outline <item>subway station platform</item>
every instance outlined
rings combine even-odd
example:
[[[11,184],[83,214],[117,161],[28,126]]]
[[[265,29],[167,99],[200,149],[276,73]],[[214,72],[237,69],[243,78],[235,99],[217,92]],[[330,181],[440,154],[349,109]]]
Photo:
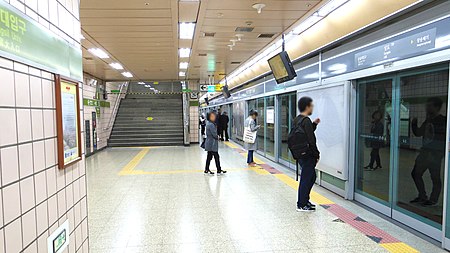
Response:
[[[211,176],[202,174],[207,153],[195,145],[188,147],[120,148],[109,148],[88,158],[87,164],[90,252],[249,252],[334,252],[445,252],[433,243],[382,217],[353,202],[346,200],[319,186],[314,187],[311,200],[318,205],[317,212],[302,213],[296,212],[297,184],[293,172],[259,157],[257,161],[261,167],[248,168],[245,159],[245,151],[232,142],[220,143],[221,164],[228,174]]]

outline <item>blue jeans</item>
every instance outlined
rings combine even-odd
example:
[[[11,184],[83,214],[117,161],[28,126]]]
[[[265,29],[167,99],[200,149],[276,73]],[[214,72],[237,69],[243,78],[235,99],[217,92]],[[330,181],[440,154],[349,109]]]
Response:
[[[249,164],[254,162],[253,157],[253,155],[254,151],[252,150],[248,150],[247,163]]]
[[[308,158],[301,159],[298,161],[301,168],[301,175],[299,184],[298,195],[298,200],[297,205],[299,208],[303,207],[308,204],[308,203],[310,199],[310,193],[316,179],[316,173],[315,169],[316,163],[316,159],[312,157],[308,157]]]

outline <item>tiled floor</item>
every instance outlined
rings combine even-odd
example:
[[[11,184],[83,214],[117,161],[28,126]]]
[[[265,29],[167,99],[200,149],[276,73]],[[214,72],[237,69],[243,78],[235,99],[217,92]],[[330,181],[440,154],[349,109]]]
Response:
[[[205,176],[202,172],[206,153],[196,146],[188,147],[164,147],[145,150],[137,148],[118,148],[105,150],[87,159],[90,252],[267,252],[389,252],[378,244],[348,224],[334,221],[338,218],[328,210],[321,207],[314,213],[299,213],[295,211],[296,191],[291,187],[276,177],[247,168],[244,157],[230,147],[221,144],[220,149],[222,167],[230,172],[223,176]],[[358,206],[337,196],[321,187],[315,186],[315,191],[337,203],[421,252],[444,252],[439,248],[386,221]]]

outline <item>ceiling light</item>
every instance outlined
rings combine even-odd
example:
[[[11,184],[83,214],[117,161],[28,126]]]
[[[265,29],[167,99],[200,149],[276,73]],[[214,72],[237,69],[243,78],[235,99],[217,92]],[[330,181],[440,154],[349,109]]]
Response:
[[[179,64],[179,68],[182,69],[187,69],[189,64],[188,62],[180,62]]]
[[[236,36],[238,41],[241,41],[242,39],[243,36],[244,38],[244,34],[238,34],[234,35]]]
[[[128,78],[132,78],[134,76],[129,72],[122,72],[122,74],[123,76]]]
[[[232,51],[234,46],[235,45],[226,45],[229,47],[230,51]]]
[[[309,17],[297,26],[293,31],[294,34],[299,34],[306,30],[322,19],[323,18],[316,13]]]
[[[266,5],[262,3],[257,3],[252,6],[252,7],[257,10],[257,12],[259,15],[262,11],[262,9],[266,7]]]
[[[230,39],[230,42],[232,42],[233,46],[236,45],[237,40],[235,39]]]
[[[217,17],[220,18],[224,17],[224,14],[222,13],[217,13]]]
[[[179,74],[180,77],[182,77],[186,76],[186,73],[182,71],[180,71]]]
[[[139,85],[145,85],[145,82],[138,82]]]
[[[119,70],[123,70],[124,69],[122,65],[118,63],[110,63],[109,65],[113,68]]]
[[[179,51],[179,57],[184,58],[188,58],[190,56],[191,50],[190,48],[180,48]]]
[[[347,0],[331,0],[321,8],[318,11],[318,15],[322,17],[324,17],[326,16],[341,6],[347,2],[349,1]]]
[[[110,57],[101,49],[97,48],[96,48],[92,48],[88,50],[90,53],[102,59],[105,59]]]
[[[83,34],[80,34],[80,39],[82,40],[86,39],[85,38]]]
[[[196,24],[194,23],[180,23],[179,26],[179,33],[180,39],[193,39]]]

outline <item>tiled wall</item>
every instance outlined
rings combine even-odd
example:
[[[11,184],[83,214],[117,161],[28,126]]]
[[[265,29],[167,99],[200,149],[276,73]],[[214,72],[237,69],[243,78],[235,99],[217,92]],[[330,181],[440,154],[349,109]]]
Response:
[[[199,125],[199,110],[198,106],[190,106],[190,143],[198,143],[199,141],[199,130],[200,132]]]
[[[58,227],[68,219],[70,226],[70,243],[67,252],[88,252],[88,233],[85,166],[84,160],[64,170],[57,169],[57,145],[56,140],[54,75],[50,73],[0,57],[0,78],[1,88],[0,97],[0,134],[0,252],[14,253],[19,252],[47,252],[47,237]],[[79,20],[79,0],[8,0],[9,3],[51,31],[73,44],[79,44],[80,25]]]
[[[96,115],[97,119],[97,150],[101,149],[107,146],[107,141],[110,135],[112,129],[109,125],[117,99],[118,95],[114,94],[108,94],[108,99],[103,101],[110,102],[110,108],[104,107],[100,107],[100,115]],[[90,137],[91,143],[91,152],[93,151],[92,120],[92,112],[96,111],[95,107],[89,106],[85,106],[84,111],[84,121],[89,120],[90,124],[91,138]],[[83,94],[84,98],[92,99],[95,97],[97,88],[95,85],[90,86],[88,81],[85,81],[85,84],[83,88]],[[107,82],[105,86],[108,93],[112,90],[116,90],[120,89],[121,82]],[[95,78],[97,80],[97,85],[100,85],[100,83],[104,83],[103,81]],[[94,78],[89,76],[84,79],[86,80]]]

